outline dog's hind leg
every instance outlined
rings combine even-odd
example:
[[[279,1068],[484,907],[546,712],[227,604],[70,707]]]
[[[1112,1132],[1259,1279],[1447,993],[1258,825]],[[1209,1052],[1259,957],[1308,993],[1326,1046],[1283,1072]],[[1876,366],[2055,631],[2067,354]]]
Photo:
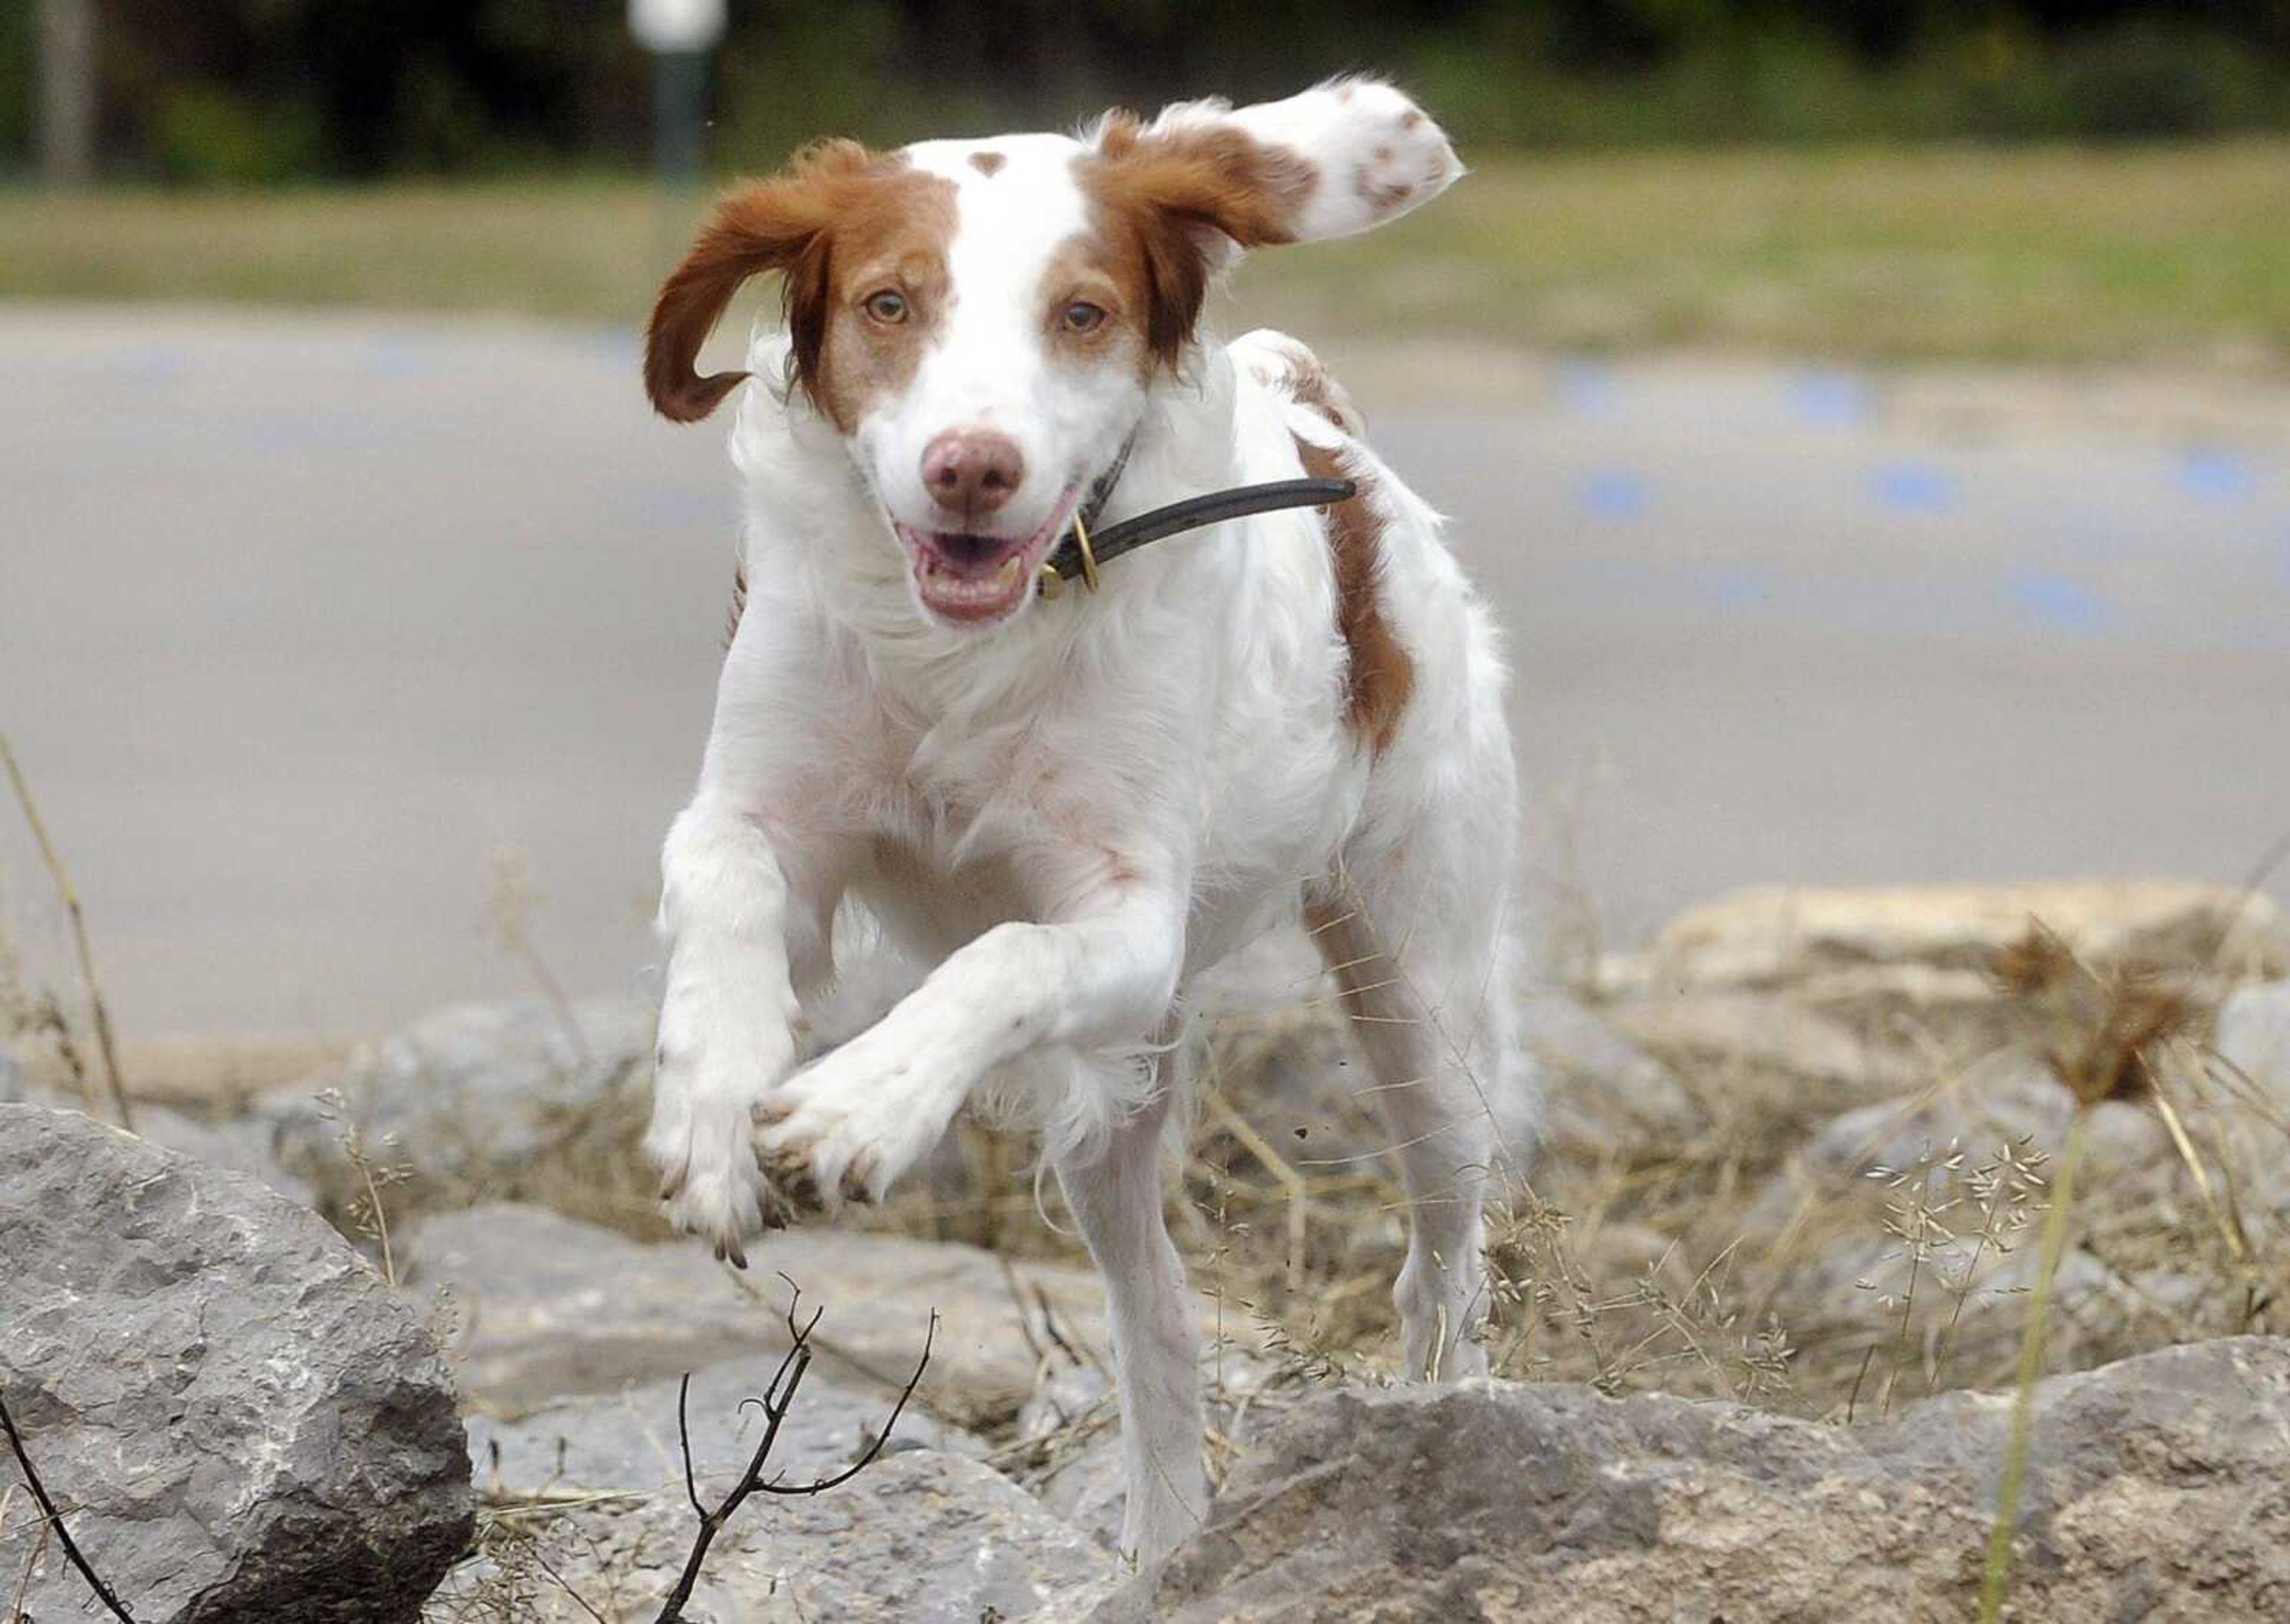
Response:
[[[1308,897],[1306,921],[1339,984],[1373,1080],[1370,1096],[1399,1165],[1411,1213],[1407,1257],[1394,1290],[1408,1373],[1421,1379],[1453,1379],[1485,1372],[1480,1333],[1487,1308],[1482,1208],[1490,1186],[1521,1179],[1535,1109],[1535,1081],[1517,1033],[1512,984],[1516,968],[1505,917],[1505,876],[1487,871],[1487,852],[1463,819],[1429,809],[1404,837],[1381,852],[1358,852]]]
[[[1150,1098],[1101,1139],[1053,1158],[1061,1189],[1104,1280],[1122,1426],[1126,1497],[1121,1548],[1143,1564],[1157,1561],[1201,1524],[1208,1500],[1197,1360],[1198,1328],[1182,1264],[1165,1228],[1160,1164],[1161,1135],[1178,1088],[1181,1059],[1173,1049],[1157,1057]],[[1083,1060],[1075,1086],[1095,1086]]]

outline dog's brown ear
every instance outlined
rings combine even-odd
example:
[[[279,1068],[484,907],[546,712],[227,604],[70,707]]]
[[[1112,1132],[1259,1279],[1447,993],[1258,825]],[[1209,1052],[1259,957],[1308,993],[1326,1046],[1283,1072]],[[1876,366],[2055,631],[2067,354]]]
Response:
[[[1146,339],[1155,356],[1168,363],[1191,340],[1211,276],[1233,251],[1293,241],[1298,213],[1317,181],[1314,170],[1293,155],[1230,126],[1205,126],[1170,132],[1147,129],[1131,114],[1109,114],[1098,127],[1095,156],[1084,170],[1085,184],[1106,214],[1123,228],[1143,263],[1149,299]]]
[[[869,171],[874,157],[855,141],[830,140],[810,147],[779,177],[746,185],[724,197],[681,262],[662,284],[650,317],[644,366],[646,390],[657,411],[672,420],[687,423],[703,419],[749,374],[739,370],[699,376],[694,368],[699,351],[736,292],[752,276],[766,271],[781,271],[796,376],[805,382],[815,377],[826,329],[828,241],[843,186]]]

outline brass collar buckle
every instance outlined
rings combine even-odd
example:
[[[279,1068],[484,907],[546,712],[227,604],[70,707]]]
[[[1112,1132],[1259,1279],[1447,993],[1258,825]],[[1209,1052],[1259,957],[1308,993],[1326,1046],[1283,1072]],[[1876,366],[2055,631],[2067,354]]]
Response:
[[[1086,590],[1094,594],[1100,588],[1100,577],[1095,553],[1085,519],[1077,512],[1072,523],[1070,534],[1074,550],[1079,560],[1079,573]],[[1040,570],[1040,588],[1043,596],[1055,598],[1062,594],[1066,579],[1060,572],[1053,558],[1045,557]]]

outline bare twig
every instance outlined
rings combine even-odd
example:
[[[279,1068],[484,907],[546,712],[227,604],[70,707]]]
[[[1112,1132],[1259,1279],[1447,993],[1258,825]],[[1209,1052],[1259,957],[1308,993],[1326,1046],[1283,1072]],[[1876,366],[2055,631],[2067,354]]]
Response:
[[[790,1412],[813,1358],[809,1340],[821,1316],[816,1309],[807,1321],[798,1322],[799,1288],[791,1299],[786,1314],[792,1343],[762,1397],[743,1400],[741,1407],[759,1407],[766,1420],[764,1433],[738,1482],[713,1509],[708,1508],[699,1495],[689,1432],[687,1411],[689,1374],[679,1384],[677,1424],[688,1498],[701,1524],[682,1572],[656,1618],[655,1624],[679,1624],[715,1538],[750,1495],[806,1496],[826,1492],[852,1480],[877,1459],[927,1368],[939,1320],[935,1309],[930,1315],[924,1347],[914,1370],[876,1436],[847,1468],[806,1484],[792,1484],[762,1476],[783,1421]]]
[[[555,1568],[539,1550],[535,1548],[532,1558],[547,1577],[551,1580],[584,1612],[598,1624],[610,1624],[609,1620],[591,1604],[581,1592]]]
[[[45,1554],[48,1544],[52,1536],[53,1524],[43,1516],[37,1520],[38,1533],[20,1575],[12,1601],[5,1613],[0,1615],[0,1624],[26,1624],[27,1616],[23,1612],[23,1604],[32,1578]],[[11,1484],[4,1492],[0,1492],[0,1532],[4,1532],[8,1505],[15,1492],[15,1485]]]
[[[32,1463],[4,1400],[0,1400],[0,1422],[25,1483],[69,1560],[98,1598],[124,1624],[135,1624],[132,1613],[96,1573],[78,1548]]]
[[[90,1002],[92,1018],[113,1108],[121,1125],[132,1132],[133,1124],[118,1062],[109,1013],[96,974],[82,903],[37,809],[28,786],[4,733],[0,733],[0,764],[4,763],[16,796],[67,911],[72,929],[78,964]]]

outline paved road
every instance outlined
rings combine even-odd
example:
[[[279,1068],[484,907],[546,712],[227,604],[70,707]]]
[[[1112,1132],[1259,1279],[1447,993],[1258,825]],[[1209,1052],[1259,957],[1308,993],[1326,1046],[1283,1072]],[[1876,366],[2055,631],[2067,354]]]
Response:
[[[130,1028],[369,1028],[448,999],[520,988],[524,975],[480,933],[491,852],[517,852],[543,892],[532,933],[568,982],[605,986],[642,973],[653,850],[697,764],[730,565],[730,487],[716,430],[673,431],[645,412],[629,337],[527,326],[196,313],[0,311],[0,710],[83,886],[122,1022]],[[1891,380],[1751,364],[1566,364],[1422,352],[1346,362],[1381,448],[1458,521],[1458,545],[1511,627],[1522,756],[1541,836],[1571,827],[1581,868],[1620,936],[1724,886],[1781,877],[1840,883],[2158,869],[2235,879],[2290,825],[2290,396],[2206,386],[1934,375]],[[0,820],[9,917],[37,958],[53,954],[58,925],[12,813]]]

